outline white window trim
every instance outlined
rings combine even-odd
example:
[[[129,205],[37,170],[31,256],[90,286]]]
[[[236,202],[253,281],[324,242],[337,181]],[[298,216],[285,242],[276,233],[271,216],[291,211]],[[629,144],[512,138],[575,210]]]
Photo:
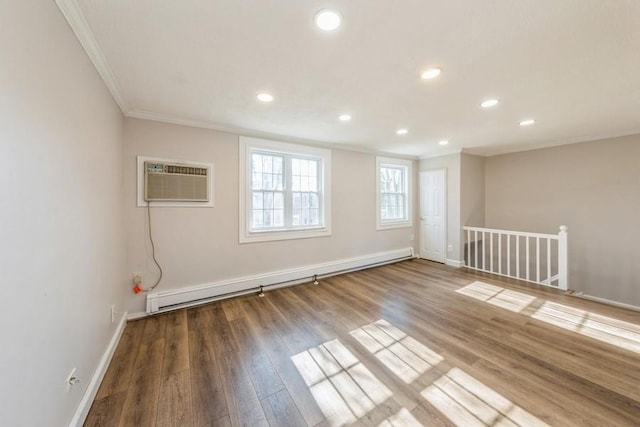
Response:
[[[249,137],[239,136],[239,243],[248,243],[331,236],[331,150],[301,145],[267,140]],[[250,215],[248,211],[250,204],[251,190],[250,185],[251,159],[250,150],[262,150],[268,152],[318,157],[322,158],[322,163],[320,188],[323,209],[321,213],[323,220],[323,225],[315,227],[280,230],[271,230],[251,231],[250,224]]]
[[[384,157],[376,157],[376,230],[383,230],[401,228],[408,228],[413,226],[412,217],[413,206],[412,187],[413,175],[412,168],[413,162],[408,160]],[[406,168],[406,202],[407,218],[400,220],[381,220],[381,205],[380,168],[384,166],[400,166]]]

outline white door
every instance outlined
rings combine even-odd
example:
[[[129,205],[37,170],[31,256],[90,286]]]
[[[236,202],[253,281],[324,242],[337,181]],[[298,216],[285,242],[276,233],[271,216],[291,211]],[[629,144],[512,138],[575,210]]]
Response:
[[[446,207],[445,202],[446,180],[446,169],[440,169],[438,170],[420,172],[420,257],[426,259],[444,263],[446,258]]]

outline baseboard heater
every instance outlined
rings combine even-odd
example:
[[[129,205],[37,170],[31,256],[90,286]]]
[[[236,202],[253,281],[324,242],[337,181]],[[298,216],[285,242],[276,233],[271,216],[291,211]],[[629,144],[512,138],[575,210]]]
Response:
[[[413,247],[378,253],[352,258],[339,260],[258,275],[244,277],[203,285],[148,294],[146,304],[146,314],[153,314],[201,304],[217,300],[259,291],[261,287],[265,290],[294,285],[310,281],[313,277],[325,278],[330,276],[396,262],[415,257]]]

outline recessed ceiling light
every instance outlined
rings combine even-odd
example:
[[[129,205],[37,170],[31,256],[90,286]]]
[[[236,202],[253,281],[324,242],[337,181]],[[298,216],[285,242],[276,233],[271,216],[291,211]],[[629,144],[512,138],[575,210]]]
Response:
[[[534,124],[535,122],[535,120],[531,119],[527,119],[522,121],[518,124],[521,126],[529,126]]]
[[[342,20],[341,16],[337,11],[329,9],[324,9],[317,12],[314,17],[314,21],[317,27],[324,31],[332,31],[336,29],[340,26]]]
[[[408,130],[403,128],[404,129],[398,129],[396,132],[396,134],[400,135],[404,135],[408,133]]]
[[[495,106],[499,103],[499,100],[495,99],[488,99],[481,103],[481,107],[485,108],[489,108]]]
[[[422,73],[421,76],[422,79],[432,79],[440,75],[442,71],[440,68],[429,68]]]
[[[345,122],[350,121],[352,117],[350,116],[352,115],[344,114],[339,116],[339,120]]]
[[[447,140],[441,140],[437,143],[442,146],[447,145],[448,145],[449,141]]]
[[[273,101],[274,99],[274,98],[271,94],[265,93],[261,93],[257,95],[257,99],[262,102],[268,103]]]

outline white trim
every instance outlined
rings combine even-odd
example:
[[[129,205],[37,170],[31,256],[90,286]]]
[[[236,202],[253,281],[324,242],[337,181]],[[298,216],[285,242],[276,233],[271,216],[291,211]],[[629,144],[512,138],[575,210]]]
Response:
[[[137,156],[137,166],[136,170],[137,182],[137,207],[145,207],[149,204],[144,198],[144,162],[147,161],[185,164],[203,167],[207,168],[209,173],[208,202],[193,202],[187,201],[183,202],[173,201],[156,201],[150,203],[152,207],[215,207],[215,181],[214,177],[215,169],[214,164],[210,163],[195,162],[187,160],[162,158],[143,156]]]
[[[127,319],[129,321],[137,320],[148,316],[146,312],[134,312],[128,314]]]
[[[446,259],[445,264],[448,266],[452,266],[457,268],[461,268],[465,266],[465,262],[463,260],[461,261],[450,259]]]
[[[107,87],[115,101],[118,105],[123,113],[128,112],[128,106],[124,98],[121,93],[117,80],[97,42],[76,0],[55,0],[58,7],[76,36],[91,61]]]
[[[331,236],[331,214],[332,210],[331,199],[331,150],[297,144],[240,136],[239,141],[239,184],[238,188],[239,194],[239,243],[249,243],[295,239]],[[249,151],[256,148],[271,152],[278,152],[286,154],[315,156],[322,159],[321,178],[320,186],[322,211],[322,225],[317,227],[250,232],[250,217],[247,211],[247,205],[251,192],[247,181],[251,168]]]
[[[637,306],[619,302],[603,298],[580,293],[581,294],[577,294],[571,295],[584,299],[600,303],[617,307],[634,311],[640,312],[640,306]]]
[[[111,339],[92,376],[88,386],[79,404],[69,425],[71,427],[77,427],[82,426],[86,418],[100,386],[112,358],[124,331],[127,319],[126,311],[122,316]]]
[[[326,276],[361,269],[414,257],[413,248],[412,247],[377,253],[351,258],[343,259],[312,265],[226,280],[203,285],[147,294],[147,303],[146,312],[149,314],[187,306],[200,304],[229,296],[233,296],[254,291],[260,286],[287,286],[308,281],[313,275]]]
[[[405,228],[413,227],[413,221],[412,216],[413,210],[412,183],[414,178],[413,173],[413,161],[409,160],[395,158],[376,156],[376,169],[375,173],[376,185],[376,230],[378,231],[390,229]],[[405,169],[406,195],[406,219],[400,220],[389,220],[385,221],[381,219],[380,204],[380,169],[386,165],[393,166],[399,166]]]
[[[464,151],[460,148],[456,148],[458,149],[452,149],[444,150],[427,154],[419,156],[419,160],[423,160],[441,157],[457,154],[460,154]]]
[[[151,112],[139,110],[131,110],[125,113],[126,117],[137,119],[148,120],[162,123],[193,127],[212,130],[250,137],[281,141],[296,144],[302,144],[315,147],[329,149],[338,149],[346,151],[376,155],[392,156],[409,160],[417,160],[419,156],[385,152],[358,145],[330,143],[306,138],[293,137],[289,135],[265,132],[253,129],[224,125],[208,121],[184,118],[167,114]]]
[[[549,141],[532,144],[515,146],[511,145],[505,147],[497,146],[476,147],[472,148],[465,148],[462,152],[484,157],[490,157],[521,152],[553,148],[562,146],[618,138],[636,135],[640,135],[640,128],[627,131],[599,134],[588,136],[582,136],[569,138],[553,141]]]
[[[513,231],[509,230],[495,229],[485,228],[481,227],[463,226],[463,231],[475,231],[488,233],[499,234],[524,237],[539,238],[558,240],[558,234],[550,234],[529,232]]]

